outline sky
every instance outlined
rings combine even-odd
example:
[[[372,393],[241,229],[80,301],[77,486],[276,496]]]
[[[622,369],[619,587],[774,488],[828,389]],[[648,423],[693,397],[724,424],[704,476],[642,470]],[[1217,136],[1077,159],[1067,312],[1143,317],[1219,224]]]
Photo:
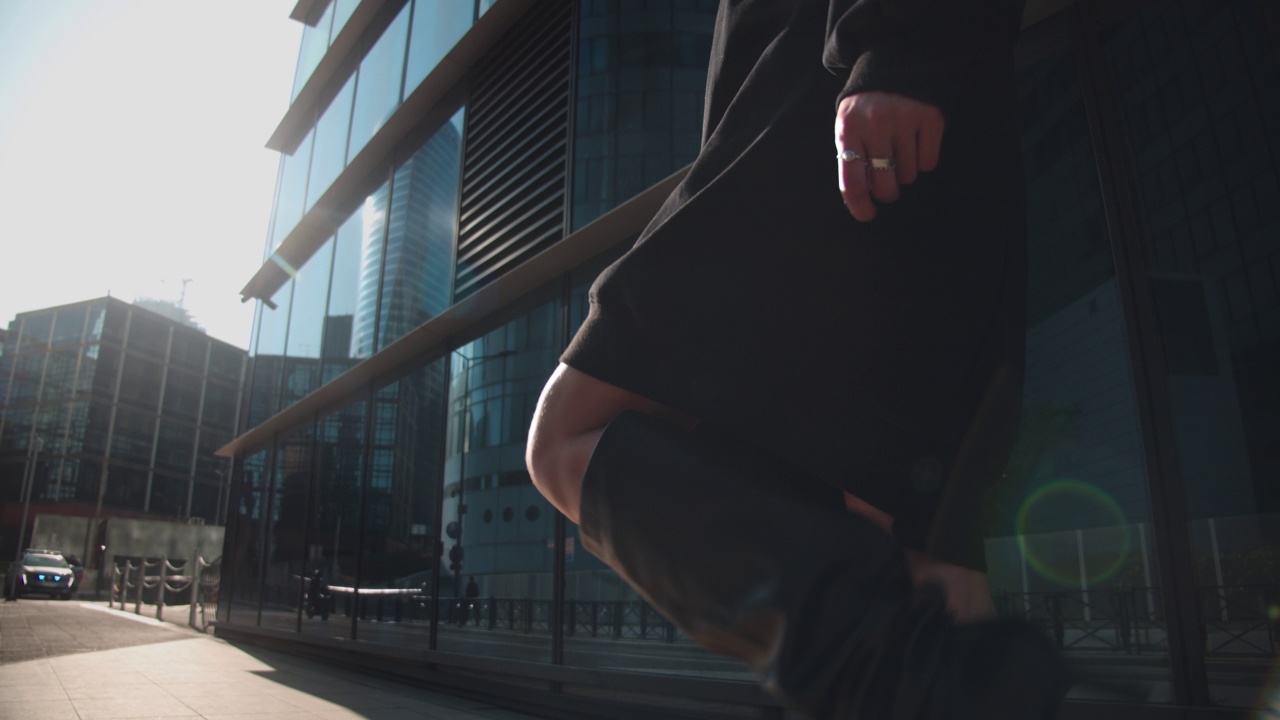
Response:
[[[264,146],[288,107],[302,26],[288,17],[297,0],[0,0],[0,328],[18,313],[110,295],[128,301],[143,297],[179,302],[210,335],[245,349],[251,331],[253,303],[241,304],[239,292],[260,265],[280,155]]]

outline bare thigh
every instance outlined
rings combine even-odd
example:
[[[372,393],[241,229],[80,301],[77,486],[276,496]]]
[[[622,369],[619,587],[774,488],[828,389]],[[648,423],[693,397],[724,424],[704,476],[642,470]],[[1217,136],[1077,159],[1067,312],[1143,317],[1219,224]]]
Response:
[[[578,523],[582,479],[594,448],[605,426],[624,410],[637,410],[662,417],[689,429],[698,424],[696,419],[642,396],[604,382],[561,363],[543,390],[533,416],[526,453],[526,463],[534,483],[549,502],[573,522]],[[946,588],[952,615],[959,621],[973,621],[994,615],[985,573],[943,562],[919,552],[908,551],[908,557],[916,583],[935,582]],[[893,517],[846,492],[846,506],[850,512],[864,516],[887,531],[891,530]]]

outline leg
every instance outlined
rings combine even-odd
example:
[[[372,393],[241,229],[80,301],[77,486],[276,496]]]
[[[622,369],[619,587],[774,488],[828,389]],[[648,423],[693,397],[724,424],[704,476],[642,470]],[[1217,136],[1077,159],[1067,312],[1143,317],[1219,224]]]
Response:
[[[636,410],[663,418],[687,429],[695,425],[695,420],[651,400],[604,382],[562,364],[556,370],[542,392],[533,417],[526,453],[526,462],[534,483],[551,504],[572,521],[577,523],[582,480],[592,453],[603,430],[616,416],[627,410]]]
[[[526,460],[534,483],[548,500],[572,521],[577,523],[582,480],[592,453],[604,428],[623,411],[636,410],[663,418],[687,430],[697,424],[695,420],[651,400],[596,379],[565,365],[560,365],[543,390],[531,425]],[[942,586],[948,598],[948,611],[957,622],[972,622],[994,617],[995,612],[985,574],[935,559],[911,550],[908,554],[915,585],[930,582]],[[847,492],[844,500],[849,511],[867,518],[888,533],[893,521],[892,517]]]

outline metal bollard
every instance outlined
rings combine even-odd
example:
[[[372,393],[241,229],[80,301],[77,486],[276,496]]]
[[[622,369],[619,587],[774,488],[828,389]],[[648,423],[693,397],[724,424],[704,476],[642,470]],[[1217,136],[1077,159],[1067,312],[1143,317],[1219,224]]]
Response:
[[[193,560],[188,562],[191,567],[192,573],[190,580],[189,595],[189,612],[188,625],[192,628],[196,628],[196,607],[200,582],[201,563],[198,556]]]
[[[145,581],[145,559],[139,562],[138,571],[138,581],[136,584],[135,613],[140,615],[140,610],[142,602],[142,598]]]
[[[158,596],[156,610],[156,620],[163,620],[163,611],[165,603],[165,592],[167,588],[166,578],[166,574],[168,570],[168,564],[167,557],[162,557],[159,567],[159,573],[157,585]]]

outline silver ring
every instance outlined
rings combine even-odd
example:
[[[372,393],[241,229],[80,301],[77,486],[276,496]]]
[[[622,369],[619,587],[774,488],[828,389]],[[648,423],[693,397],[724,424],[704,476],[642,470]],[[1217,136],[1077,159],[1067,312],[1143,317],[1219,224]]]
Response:
[[[896,167],[896,163],[893,157],[887,158],[869,158],[869,167],[873,170],[891,170]]]
[[[843,150],[836,155],[838,159],[844,162],[851,162],[864,159],[861,155],[852,150]]]

